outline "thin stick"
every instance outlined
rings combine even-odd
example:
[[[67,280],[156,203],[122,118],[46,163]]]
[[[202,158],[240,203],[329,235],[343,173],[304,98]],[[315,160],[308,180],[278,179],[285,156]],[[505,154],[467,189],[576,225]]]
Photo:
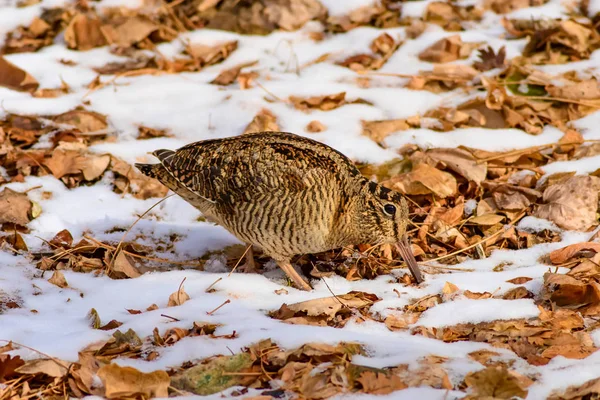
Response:
[[[183,304],[182,303],[180,299],[181,290],[184,283],[187,277],[184,277],[180,284],[178,288],[177,295],[177,299],[179,304]]]
[[[222,277],[219,277],[216,281],[211,284],[205,291],[205,292],[209,293],[210,291],[214,286],[215,285],[223,279]]]
[[[237,268],[241,261],[245,256],[252,246],[253,245],[248,245],[241,257],[239,258],[231,272],[228,275],[229,278],[235,270]]]
[[[208,315],[213,315],[214,311],[215,312],[227,304],[229,304],[231,302],[230,299],[227,299],[226,301],[219,306],[213,310],[209,312],[205,313]]]
[[[477,160],[477,164],[501,158],[513,156],[543,150],[557,146],[574,145],[586,143],[600,142],[600,140],[596,139],[589,139],[582,142],[569,142],[563,143],[557,142],[549,144],[537,146],[532,146],[527,148],[514,150],[488,157],[479,159]]]
[[[167,196],[157,202],[148,209],[138,217],[134,223],[130,226],[124,234],[116,249],[113,253],[111,260],[107,267],[108,273],[114,262],[118,254],[127,235],[136,224],[148,213],[155,207],[167,199],[175,195],[175,193],[172,194]]]
[[[181,321],[180,320],[174,317],[164,314],[160,314],[160,316],[168,318],[173,320],[177,322]]]
[[[256,81],[253,82],[262,89],[268,94],[278,101],[282,102],[283,103],[288,103],[288,102],[282,99],[271,92],[263,86],[260,82]]]

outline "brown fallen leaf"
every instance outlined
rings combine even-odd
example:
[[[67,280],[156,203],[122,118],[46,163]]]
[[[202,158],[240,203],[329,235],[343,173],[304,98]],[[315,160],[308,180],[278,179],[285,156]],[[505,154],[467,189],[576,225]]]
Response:
[[[577,175],[567,179],[566,181],[557,183],[548,187],[544,192],[543,197],[544,204],[539,207],[534,214],[536,217],[550,220],[563,229],[578,230],[586,230],[597,223],[598,195],[600,188],[600,178],[592,176]]]
[[[480,46],[480,43],[466,43],[462,41],[459,35],[455,35],[441,39],[430,46],[419,54],[419,59],[423,61],[435,63],[445,63],[462,59],[467,58],[474,49]]]
[[[356,380],[362,387],[362,392],[371,394],[382,395],[388,394],[395,391],[404,389],[408,387],[398,376],[391,373],[378,372],[372,371],[363,371]]]
[[[113,19],[109,23],[101,25],[100,30],[108,43],[109,44],[113,44],[124,47],[129,47],[137,43],[142,41],[159,29],[159,26],[152,21],[147,16],[137,14],[139,15],[134,15]]]
[[[108,154],[97,156],[89,155],[85,158],[81,167],[81,171],[86,181],[92,181],[97,179],[101,177],[109,166],[111,158]]]
[[[65,288],[69,286],[64,275],[61,271],[57,270],[55,270],[52,275],[48,282],[53,284],[61,288]]]
[[[295,108],[303,111],[307,111],[311,109],[319,109],[323,111],[327,111],[332,110],[341,106],[345,104],[345,100],[346,92],[340,92],[340,93],[329,95],[308,97],[304,97],[290,96],[289,100],[291,101]]]
[[[542,297],[551,301],[555,304],[560,307],[578,308],[586,306],[592,306],[600,304],[600,286],[597,282],[591,281],[587,283],[582,282],[568,275],[549,273],[544,274],[544,284]]]
[[[79,50],[89,50],[93,48],[103,46],[107,44],[107,42],[101,30],[101,21],[94,15],[77,14],[71,21],[64,32],[64,38],[69,48]]]
[[[35,92],[39,85],[36,79],[20,68],[6,60],[4,57],[0,56],[0,86],[19,91]]]
[[[253,119],[248,125],[244,131],[243,134],[258,132],[279,131],[279,127],[276,116],[267,109],[262,109]]]
[[[225,0],[220,2],[208,1],[199,5],[201,11],[193,16],[207,22],[205,27],[209,29],[217,29],[246,34],[257,34],[262,35],[267,34],[277,29],[292,31],[296,30],[312,19],[324,19],[327,9],[317,0],[301,0],[297,1],[283,0],[270,0],[247,3],[234,0]],[[194,29],[202,28],[198,26]]]
[[[477,161],[473,155],[467,151],[459,148],[440,148],[428,150],[425,154],[445,167],[461,175],[466,179],[479,184],[486,178],[487,172],[487,163],[477,163]]]
[[[534,381],[514,371],[511,371],[502,366],[491,366],[476,372],[469,373],[465,378],[466,385],[473,390],[475,395],[470,399],[483,398],[506,399],[511,399],[515,397],[523,398],[527,397],[528,392],[528,388]]]
[[[146,176],[137,171],[134,167],[124,161],[112,156],[111,157],[111,162],[110,169],[117,175],[114,183],[116,188],[121,192],[131,192],[135,198],[146,199],[153,197],[164,197],[169,190],[157,180]]]
[[[362,121],[362,134],[370,138],[379,144],[382,144],[385,138],[394,132],[406,130],[410,128],[406,120],[400,119],[396,119],[394,120],[364,121]]]
[[[161,129],[153,128],[145,126],[138,126],[138,135],[137,139],[140,140],[155,138],[160,137],[172,137],[172,134],[166,129]]]
[[[122,367],[116,364],[111,363],[100,368],[97,373],[105,388],[105,396],[110,399],[116,398],[133,397],[141,395],[146,398],[161,397],[168,397],[168,388],[170,384],[170,377],[166,372],[161,370],[148,373],[144,373],[132,367]]]
[[[570,260],[579,254],[580,252],[588,250],[596,253],[600,253],[600,243],[596,242],[583,242],[566,246],[560,249],[555,250],[549,254],[550,261],[555,265],[562,264]]]
[[[183,285],[181,285],[178,290],[170,295],[169,298],[167,306],[168,307],[178,306],[181,305],[191,298],[189,296],[185,291]]]
[[[323,131],[327,129],[322,123],[316,120],[312,120],[306,127],[306,131],[313,133],[318,133]]]
[[[244,68],[252,66],[258,63],[258,61],[251,61],[253,62],[248,62],[240,64],[228,69],[223,71],[213,80],[209,83],[225,86],[229,85],[235,82],[240,74],[241,70]]]
[[[69,373],[69,363],[56,358],[50,359],[36,359],[25,362],[25,364],[15,369],[15,372],[28,375],[44,374],[54,378],[63,378]]]
[[[106,130],[108,126],[107,117],[96,112],[80,109],[77,109],[52,117],[52,119],[55,123],[68,125],[73,127],[84,133],[98,132]]]
[[[488,48],[478,50],[479,54],[480,61],[473,63],[473,67],[479,71],[484,72],[497,68],[501,68],[505,66],[506,51],[505,46],[501,47],[497,54],[491,46],[486,47]]]
[[[20,193],[5,187],[0,194],[0,224],[4,223],[8,223],[25,226],[29,223],[33,205],[26,193]]]
[[[13,357],[7,354],[0,354],[0,383],[8,380],[12,378],[15,374],[15,369],[25,364],[25,362],[18,355]]]
[[[281,319],[288,323],[299,324],[324,325],[331,324],[335,326],[343,326],[347,321],[349,317],[353,314],[352,310],[368,309],[374,303],[380,299],[375,294],[353,291],[343,295],[321,298],[288,305],[284,303],[278,310],[271,313],[272,318]]]
[[[412,171],[405,174],[398,175],[386,181],[382,182],[383,185],[402,193],[411,195],[430,194],[432,193],[441,198],[445,198],[456,194],[458,189],[456,178],[450,174],[424,163],[415,165]]]
[[[588,381],[581,385],[574,385],[570,386],[562,392],[558,390],[553,391],[551,395],[546,399],[551,400],[577,400],[592,399],[600,393],[600,378],[595,378]]]
[[[117,279],[132,278],[136,278],[142,275],[138,269],[134,266],[130,259],[123,251],[119,251],[111,267],[110,272],[110,276]]]
[[[516,285],[521,285],[532,280],[532,278],[528,277],[518,277],[505,281],[511,283],[512,283]]]
[[[67,175],[77,174],[80,173],[85,161],[84,157],[77,151],[66,151],[58,149],[53,151],[52,156],[44,161],[44,165],[52,172],[53,176],[59,179]]]
[[[200,67],[216,64],[226,59],[231,53],[237,49],[238,43],[237,41],[230,41],[211,46],[200,44],[191,44],[187,46],[186,51],[194,60],[200,64]]]
[[[598,82],[595,78],[578,82],[571,82],[559,86],[549,85],[545,88],[550,96],[572,100],[596,100],[600,99],[600,86]]]

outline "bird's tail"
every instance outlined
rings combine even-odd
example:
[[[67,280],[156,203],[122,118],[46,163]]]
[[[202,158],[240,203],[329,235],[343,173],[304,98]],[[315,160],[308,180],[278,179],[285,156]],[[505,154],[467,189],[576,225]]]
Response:
[[[161,164],[151,164],[135,163],[134,166],[139,169],[141,173],[149,177],[154,178],[158,178],[158,170],[161,166]]]

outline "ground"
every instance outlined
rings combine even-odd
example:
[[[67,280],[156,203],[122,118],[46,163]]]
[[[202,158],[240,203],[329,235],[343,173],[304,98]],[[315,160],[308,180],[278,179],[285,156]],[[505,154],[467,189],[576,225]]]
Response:
[[[300,2],[262,1],[253,8],[227,1],[25,1],[0,4],[0,223],[0,399],[15,399],[35,394],[120,398],[207,395],[217,398],[357,398],[430,399],[475,398],[579,399],[600,392],[600,333],[596,321],[600,304],[598,204],[600,185],[600,117],[598,1],[518,1],[396,2],[309,0]],[[363,246],[295,259],[295,266],[311,279],[314,291],[305,292],[292,288],[272,261],[257,252],[258,273],[230,272],[245,250],[238,240],[177,196],[167,197],[167,189],[135,171],[134,162],[154,162],[151,151],[258,130],[282,130],[322,141],[349,156],[365,175],[407,195],[410,201],[412,249],[424,273],[426,282],[416,286],[393,248]],[[195,387],[185,379],[206,382]]]

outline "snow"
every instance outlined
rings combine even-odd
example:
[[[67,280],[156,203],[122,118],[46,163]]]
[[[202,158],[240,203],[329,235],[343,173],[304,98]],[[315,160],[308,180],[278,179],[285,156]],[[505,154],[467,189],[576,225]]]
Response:
[[[429,327],[441,327],[455,325],[461,323],[474,323],[487,322],[495,320],[501,320],[525,318],[532,318],[539,315],[539,311],[532,300],[528,299],[511,300],[491,299],[476,300],[466,299],[455,300],[450,303],[443,303],[425,311],[419,319],[418,325]],[[458,308],[461,313],[454,313]],[[496,311],[490,314],[490,310]]]
[[[491,151],[511,150],[557,142],[564,133],[549,125],[537,137],[516,129],[465,128],[449,132],[415,129],[393,133],[385,141],[386,149],[361,135],[361,121],[417,116],[441,105],[457,105],[468,97],[460,92],[436,94],[402,88],[405,78],[372,76],[373,88],[363,89],[354,84],[357,74],[332,62],[369,50],[369,43],[382,32],[405,39],[404,28],[381,29],[359,28],[315,44],[308,35],[322,28],[313,21],[297,32],[278,32],[265,36],[245,36],[205,29],[181,35],[193,43],[213,44],[238,39],[240,47],[224,62],[195,73],[125,77],[101,77],[107,86],[89,93],[86,85],[97,76],[91,68],[123,59],[102,48],[82,52],[68,50],[61,41],[34,53],[14,54],[4,56],[33,75],[43,88],[56,88],[64,80],[74,92],[58,98],[44,99],[0,87],[1,113],[53,115],[63,113],[89,100],[88,109],[109,115],[110,128],[116,132],[117,142],[96,144],[89,149],[97,154],[110,153],[130,163],[153,159],[147,154],[158,148],[176,148],[193,141],[239,135],[257,112],[266,107],[277,117],[282,129],[320,140],[358,161],[380,163],[396,157],[398,148],[413,143],[425,148],[466,146]],[[225,274],[218,258],[205,273],[191,269],[147,273],[132,280],[114,280],[95,275],[63,271],[70,287],[62,289],[47,282],[49,275],[37,270],[27,258],[0,252],[0,293],[19,300],[22,307],[0,313],[0,339],[15,341],[64,360],[77,361],[77,352],[94,341],[107,339],[112,333],[91,329],[85,315],[94,307],[105,322],[115,319],[124,323],[120,330],[134,329],[140,337],[147,337],[156,326],[161,333],[172,327],[189,328],[195,320],[223,324],[216,334],[238,333],[235,339],[186,338],[160,350],[160,357],[151,362],[121,358],[118,362],[145,371],[178,366],[186,361],[234,351],[267,337],[288,349],[313,340],[329,343],[357,340],[366,346],[370,355],[354,358],[358,364],[380,367],[409,363],[431,354],[446,356],[462,375],[481,367],[467,359],[467,353],[489,347],[481,343],[447,343],[404,332],[392,332],[379,322],[350,323],[342,329],[287,324],[267,316],[268,312],[290,303],[331,296],[355,290],[373,293],[381,298],[370,311],[385,316],[426,295],[439,294],[447,281],[464,290],[502,294],[516,286],[505,281],[522,275],[533,278],[523,286],[536,293],[549,266],[539,263],[540,257],[566,245],[588,240],[594,232],[562,232],[561,241],[516,251],[497,250],[485,259],[470,259],[452,267],[457,270],[450,272],[425,264],[426,282],[418,288],[390,282],[390,276],[351,282],[337,276],[314,282],[315,291],[305,293],[286,286],[287,294],[274,293],[284,287],[283,273],[275,268],[266,274]],[[141,200],[112,193],[108,178],[96,185],[68,190],[59,180],[49,177],[28,177],[25,182],[5,185],[17,191],[28,191],[44,212],[30,223],[31,233],[24,236],[30,249],[36,250],[61,229],[68,229],[78,241],[85,233],[100,240],[120,240],[122,232],[113,232],[114,228],[126,228],[158,199]],[[209,251],[240,243],[230,234],[214,224],[198,222],[199,212],[176,196],[161,203],[133,228],[129,236],[148,246],[175,233],[174,252],[164,256],[180,261],[195,260]],[[437,327],[502,319],[535,317],[539,311],[532,300],[460,299],[438,305],[426,311],[414,326]],[[529,399],[544,398],[553,390],[600,376],[599,354],[580,360],[554,359],[549,365],[533,369],[541,378],[530,388]],[[407,40],[380,71],[408,75],[431,69],[431,64],[420,61],[417,54],[437,40],[454,34],[431,26],[418,40]],[[501,40],[500,17],[487,12],[482,23],[474,29],[459,33],[464,41],[483,41],[498,49],[505,44],[509,58],[519,54],[526,40]],[[331,111],[306,113],[296,110],[286,100],[290,95],[307,96],[331,94],[343,91],[350,100],[361,98],[374,104],[349,104]],[[208,83],[221,71],[241,63],[261,59],[251,70],[260,71],[259,85],[243,91],[236,84],[225,88]],[[26,8],[14,8],[10,2],[0,9],[0,43],[10,29],[29,22],[44,8],[62,5],[62,0],[46,0]],[[427,388],[412,388],[385,396],[347,395],[339,399],[441,399],[462,394]],[[600,164],[600,155],[575,161],[555,162],[541,168],[546,175],[570,170],[582,174],[596,170]],[[550,1],[544,6],[514,11],[510,17],[559,16],[566,12],[559,0]],[[341,15],[372,4],[374,0],[323,0],[331,15]],[[584,139],[600,139],[600,112],[595,112],[572,124],[583,131]],[[589,60],[559,66],[538,67],[549,73],[600,66],[600,51]],[[523,231],[560,230],[548,221],[526,216],[516,227]],[[135,140],[139,125],[169,130],[175,137]],[[178,307],[166,308],[169,295],[177,290],[182,280],[191,300]],[[421,16],[429,1],[403,2],[403,16]],[[165,56],[174,56],[183,49],[180,40],[158,46]],[[100,0],[99,7],[123,5],[134,8],[139,1]],[[317,134],[305,132],[306,125],[315,119],[328,128]],[[145,309],[155,302],[160,309],[132,316],[125,309]],[[302,67],[327,52],[332,56],[328,62]],[[24,348],[15,353],[27,358],[38,357],[36,353]],[[232,302],[211,315],[206,314],[228,299]],[[464,207],[468,215],[477,207],[471,200]],[[590,11],[600,11],[599,1],[591,1]],[[213,294],[204,291],[220,277]],[[61,58],[74,61],[74,67],[60,63]],[[501,272],[493,271],[499,265],[505,265]],[[161,313],[181,320],[176,323]],[[600,332],[592,333],[600,342]]]

